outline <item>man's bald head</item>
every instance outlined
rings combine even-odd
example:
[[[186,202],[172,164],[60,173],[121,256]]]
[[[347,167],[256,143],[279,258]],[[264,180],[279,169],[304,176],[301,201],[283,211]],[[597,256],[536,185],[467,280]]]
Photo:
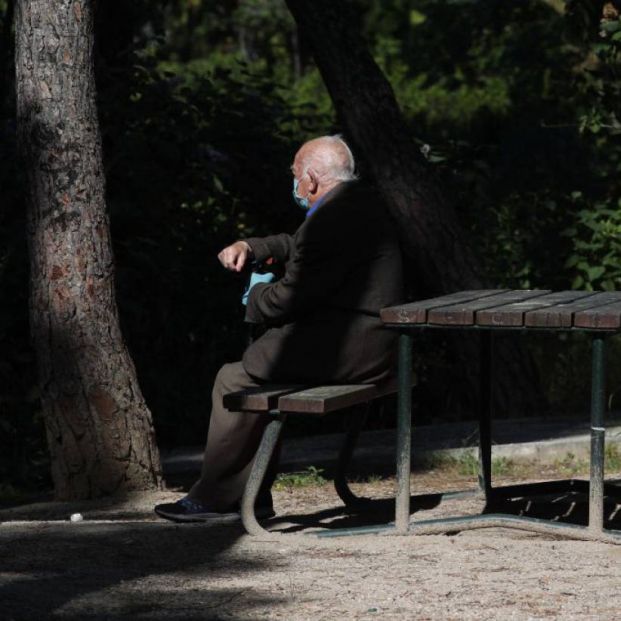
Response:
[[[311,168],[320,180],[326,183],[349,181],[355,179],[355,162],[350,149],[343,139],[338,135],[321,137],[308,141],[301,147],[296,156],[296,161],[301,168],[300,173],[304,174]]]
[[[312,205],[324,195],[342,182],[349,181],[356,179],[354,158],[349,148],[339,135],[325,136],[308,141],[297,152],[291,169],[294,176],[294,195],[297,203],[301,198],[303,206]]]

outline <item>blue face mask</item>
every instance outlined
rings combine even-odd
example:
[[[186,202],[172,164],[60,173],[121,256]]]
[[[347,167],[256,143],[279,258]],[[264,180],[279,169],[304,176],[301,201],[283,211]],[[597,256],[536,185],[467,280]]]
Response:
[[[308,197],[300,197],[297,192],[299,183],[298,179],[294,178],[293,183],[293,198],[297,205],[306,211],[310,209],[310,205]]]

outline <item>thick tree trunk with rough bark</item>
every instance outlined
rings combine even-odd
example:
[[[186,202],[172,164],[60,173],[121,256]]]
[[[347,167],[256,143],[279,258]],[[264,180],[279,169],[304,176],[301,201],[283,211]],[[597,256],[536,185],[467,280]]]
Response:
[[[93,67],[93,0],[16,0],[16,69],[19,143],[28,182],[28,229],[31,277],[30,309],[32,336],[38,359],[41,397],[46,424],[56,495],[60,499],[95,497],[127,490],[158,488],[161,484],[160,462],[150,413],[137,383],[135,370],[121,335],[115,298],[113,261],[105,201],[105,189]]]
[[[487,288],[488,284],[472,252],[454,211],[442,192],[441,183],[427,164],[414,140],[398,106],[391,86],[373,59],[364,40],[355,25],[356,21],[350,10],[350,3],[330,0],[285,0],[306,40],[312,48],[314,58],[333,102],[340,120],[357,153],[362,155],[399,228],[403,249],[416,282],[413,287],[417,296],[429,297],[465,289]],[[533,365],[519,344],[502,340],[497,345],[497,405],[505,414],[540,410],[544,402]],[[454,343],[469,385],[476,386],[475,370],[478,357],[478,345],[475,339],[461,335]]]

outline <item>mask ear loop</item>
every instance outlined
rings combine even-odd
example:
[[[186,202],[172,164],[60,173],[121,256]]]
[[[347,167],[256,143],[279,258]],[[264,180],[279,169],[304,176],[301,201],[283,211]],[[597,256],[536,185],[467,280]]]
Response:
[[[292,192],[294,200],[298,206],[305,210],[310,210],[309,196],[310,198],[310,189],[305,197],[299,196],[297,192],[299,185],[299,180],[296,178],[294,178],[293,183],[293,192]]]

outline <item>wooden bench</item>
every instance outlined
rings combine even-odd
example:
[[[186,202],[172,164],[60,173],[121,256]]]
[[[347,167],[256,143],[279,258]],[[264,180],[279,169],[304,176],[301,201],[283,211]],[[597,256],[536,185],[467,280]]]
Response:
[[[223,399],[224,407],[231,411],[260,413],[269,414],[273,418],[266,426],[260,445],[257,451],[241,503],[241,515],[243,524],[247,532],[252,535],[264,534],[268,532],[257,522],[254,508],[257,495],[287,417],[293,415],[321,416],[356,406],[365,406],[360,415],[356,417],[352,426],[347,432],[339,454],[337,469],[334,482],[336,491],[346,506],[359,506],[367,500],[357,497],[350,489],[345,478],[345,474],[361,429],[368,415],[368,407],[372,401],[397,392],[397,378],[391,378],[381,384],[332,385],[305,387],[298,385],[266,385],[261,387],[226,394]]]

